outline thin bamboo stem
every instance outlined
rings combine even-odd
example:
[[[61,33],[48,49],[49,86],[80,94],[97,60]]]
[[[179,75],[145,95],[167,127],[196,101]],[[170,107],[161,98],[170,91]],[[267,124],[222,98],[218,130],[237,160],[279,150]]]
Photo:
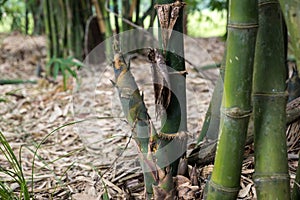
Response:
[[[95,8],[98,22],[98,24],[100,31],[103,35],[105,35],[106,29],[106,28],[103,15],[100,8],[97,0],[92,0],[92,2]]]
[[[290,36],[292,48],[293,48],[296,59],[298,72],[299,70],[300,72],[300,36],[299,32],[300,26],[300,2],[297,0],[279,0],[281,6]]]
[[[223,91],[223,87],[225,71],[225,64],[226,52],[223,58],[223,61],[220,68],[220,74],[216,83],[210,103],[207,111],[202,129],[199,136],[197,140],[197,144],[198,144],[205,138],[209,139],[210,140],[216,140],[218,137],[220,121],[220,109],[222,101]]]
[[[51,40],[52,36],[51,26],[50,19],[50,15],[49,0],[45,0],[43,3],[43,11],[45,16],[44,19],[45,26],[45,30],[47,37],[47,49],[48,47],[47,56],[48,61],[53,55],[53,49]],[[47,72],[48,74],[51,72]]]

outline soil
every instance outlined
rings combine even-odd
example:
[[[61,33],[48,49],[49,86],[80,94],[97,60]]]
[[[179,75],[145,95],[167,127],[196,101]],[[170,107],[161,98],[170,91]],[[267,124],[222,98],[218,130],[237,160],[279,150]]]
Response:
[[[69,78],[66,91],[64,89],[61,75],[56,81],[37,77],[36,72],[40,65],[45,70],[46,50],[46,41],[44,36],[26,36],[15,33],[7,35],[0,34],[0,69],[1,79],[13,79],[36,80],[38,84],[0,85],[0,128],[17,156],[20,155],[24,175],[28,183],[32,183],[35,199],[100,199],[106,191],[112,199],[143,199],[143,180],[134,142],[131,138],[131,129],[127,123],[122,112],[116,91],[111,82],[114,78],[112,67],[108,64],[102,64],[95,73],[91,69],[78,71],[82,79],[79,88],[76,80]],[[203,66],[221,62],[224,50],[224,43],[218,38],[186,38],[185,43],[186,48],[185,52],[187,72],[187,100],[188,116],[189,146],[191,150],[200,131],[218,74],[218,69],[203,70]],[[155,108],[152,96],[153,92],[151,81],[150,66],[145,57],[135,54],[131,62],[131,69],[142,92],[151,117],[154,121],[155,126],[159,129],[159,124],[155,117]],[[253,173],[253,154],[244,161],[239,199],[254,199],[256,194],[253,182],[250,178]],[[200,193],[201,193],[208,176],[211,172],[213,165],[207,165],[198,169],[198,178],[201,182]],[[9,176],[0,173],[0,179],[5,181],[16,193],[20,188]],[[0,155],[0,167],[11,168],[3,155]],[[297,159],[291,159],[290,166],[294,170],[297,166]],[[252,146],[248,148],[251,153]],[[290,174],[294,176],[294,171]]]

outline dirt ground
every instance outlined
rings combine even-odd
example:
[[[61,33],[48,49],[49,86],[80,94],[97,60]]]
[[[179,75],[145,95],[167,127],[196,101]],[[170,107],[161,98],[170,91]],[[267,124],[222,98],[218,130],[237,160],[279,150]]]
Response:
[[[143,193],[143,181],[134,143],[131,139],[131,131],[123,116],[117,94],[110,80],[114,79],[112,67],[108,65],[102,65],[99,71],[85,73],[79,89],[74,79],[69,79],[68,88],[65,92],[62,84],[61,77],[55,83],[36,76],[37,64],[45,68],[46,50],[46,42],[43,36],[33,37],[16,34],[0,35],[0,69],[1,79],[14,79],[37,80],[38,84],[0,85],[0,129],[4,134],[17,155],[20,153],[23,170],[28,183],[33,183],[34,199],[100,199],[106,188],[111,199],[142,199]],[[219,38],[188,38],[185,40],[188,77],[187,75],[187,97],[189,142],[190,146],[194,143],[200,131],[218,73],[218,69],[202,70],[201,67],[209,64],[220,63],[224,50],[224,44]],[[143,56],[138,55],[132,62],[132,70],[140,89],[144,94],[147,107],[156,127],[159,128],[159,124],[155,120],[155,115],[150,72],[150,65]],[[241,185],[240,199],[255,199],[255,191],[253,182],[249,178],[252,173],[253,155],[245,162]],[[10,187],[17,191],[20,187],[4,174],[0,174],[0,179],[6,180]],[[204,180],[211,171],[212,165],[199,169],[199,176]],[[0,154],[0,166],[9,167],[4,156]],[[291,166],[296,166],[296,160],[292,160]],[[78,122],[78,120],[92,119],[82,122]],[[32,181],[32,168],[34,169]]]

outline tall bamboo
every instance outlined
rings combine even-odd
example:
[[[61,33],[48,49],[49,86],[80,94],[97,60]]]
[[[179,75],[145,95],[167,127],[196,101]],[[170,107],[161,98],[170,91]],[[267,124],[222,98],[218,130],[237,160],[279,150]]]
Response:
[[[115,29],[116,34],[119,34],[120,32],[119,22],[119,18],[116,14],[114,17]],[[118,4],[118,0],[113,0],[113,7],[114,13],[119,14]]]
[[[283,37],[283,30],[281,17],[281,13],[278,1],[274,0],[259,0],[259,21],[260,25],[257,38],[255,59],[253,93],[254,125],[255,166],[255,173],[254,178],[258,199],[290,199],[289,177],[288,170],[287,150],[285,133],[286,127],[286,100],[285,87],[286,73]]]
[[[220,68],[220,74],[216,83],[207,112],[205,118],[200,134],[197,140],[197,144],[198,144],[205,138],[209,139],[210,140],[217,140],[218,136],[220,121],[220,109],[222,101],[223,91],[223,87],[225,71],[225,63],[226,53],[223,58],[223,61]]]
[[[296,59],[298,71],[300,71],[300,36],[299,32],[300,28],[300,2],[297,0],[279,0],[285,19],[290,36],[291,42],[291,44],[293,48]]]
[[[122,0],[122,17],[131,21],[130,10],[131,5],[131,1],[126,0]],[[129,24],[122,20],[122,31],[126,31],[131,29],[131,26]]]
[[[167,52],[165,57],[167,66],[175,70],[177,73],[170,75],[170,79],[171,87],[172,94],[170,103],[166,111],[166,118],[162,119],[163,125],[162,123],[161,134],[164,135],[169,135],[174,139],[178,133],[183,131],[187,131],[187,124],[186,101],[186,85],[185,74],[180,73],[185,71],[184,53],[183,34],[179,34],[183,32],[183,9],[180,9],[179,16],[174,26],[173,30],[177,32],[172,34],[169,40],[167,48]],[[166,147],[164,152],[162,152],[170,158],[174,157],[180,158],[180,155],[176,155],[177,152],[185,152],[186,146],[186,141],[181,139],[177,140],[167,139],[161,143],[161,148]],[[174,0],[156,0],[156,4],[165,4],[174,3]],[[172,165],[172,174],[176,175],[177,171],[178,159]],[[163,163],[165,161],[160,161]]]
[[[92,11],[91,6],[88,0],[73,1],[67,0],[57,0],[53,1],[45,0],[43,3],[44,18],[45,22],[46,31],[48,42],[48,57],[49,59],[54,57],[58,58],[70,56],[73,56],[79,59],[83,59],[83,47],[85,24],[88,18],[88,17],[92,15]]]
[[[53,55],[53,48],[51,40],[52,36],[51,24],[50,12],[49,0],[45,0],[43,3],[44,20],[45,26],[45,30],[47,37],[47,49],[48,47],[47,54],[47,59],[50,59]]]
[[[43,11],[43,2],[34,0],[26,0],[26,11],[32,14],[33,23],[34,27],[32,34],[36,34],[39,35],[44,33],[45,31],[45,25],[43,21],[44,19],[44,17],[42,13]],[[25,23],[27,27],[27,29],[25,26],[25,30],[28,29],[29,22],[27,21]],[[26,18],[25,20],[26,20],[30,20]]]
[[[300,42],[299,44],[300,38],[299,30],[300,28],[300,2],[296,0],[279,0],[288,30],[290,35],[291,43],[292,46],[294,51],[294,54],[296,58],[297,68],[299,72],[300,70]],[[300,179],[300,168],[298,167],[296,175],[295,182],[293,189],[292,195],[292,199],[299,199],[300,197],[300,185],[299,187]]]
[[[240,188],[240,177],[243,158],[244,147],[249,119],[251,112],[251,97],[252,77],[255,45],[257,29],[257,0],[229,0],[229,13],[227,43],[226,58],[226,65],[224,83],[224,90],[222,103],[218,145],[215,159],[214,168],[208,187],[207,194],[207,199],[236,199]]]

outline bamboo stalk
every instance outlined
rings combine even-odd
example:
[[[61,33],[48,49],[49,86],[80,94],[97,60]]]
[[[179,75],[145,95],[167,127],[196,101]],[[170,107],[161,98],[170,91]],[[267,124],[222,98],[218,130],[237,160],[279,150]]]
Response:
[[[220,68],[220,74],[216,83],[210,103],[207,111],[202,129],[199,136],[197,140],[197,144],[199,144],[205,137],[210,140],[217,140],[219,131],[220,119],[220,109],[222,101],[223,91],[223,87],[225,71],[225,64],[226,52],[223,58],[223,61]]]
[[[113,35],[110,19],[110,14],[105,8],[105,3],[107,3],[103,1],[102,3],[101,1],[99,6],[100,6],[101,13],[103,13],[103,21],[106,28],[105,29],[105,34],[106,38],[108,38],[112,36]]]
[[[112,26],[111,28],[110,14],[105,8],[105,3],[107,3],[103,1],[101,2],[100,3],[100,9],[102,14],[103,12],[103,18],[105,25],[105,48],[106,58],[112,57],[112,54],[113,50],[111,48],[110,40],[106,40],[106,38],[108,38],[112,36],[113,35]]]
[[[187,131],[187,124],[186,101],[186,85],[185,74],[175,73],[174,75],[170,75],[170,79],[171,87],[172,94],[170,103],[166,111],[166,115],[164,119],[162,119],[163,125],[162,123],[161,134],[173,134],[174,136],[179,132],[183,131]],[[166,56],[165,57],[167,66],[178,72],[185,72],[184,52],[183,35],[179,33],[183,33],[183,9],[180,9],[179,16],[173,28],[173,30],[178,32],[173,32],[169,40]],[[166,140],[161,146],[169,145],[170,149],[166,150],[169,155],[168,157],[174,157],[174,151],[177,145],[177,152],[185,152],[186,146],[185,141],[178,141],[179,143],[175,144],[173,140],[174,146],[170,145],[170,141]],[[157,0],[155,4],[167,4],[177,2],[172,0]],[[172,174],[176,176],[177,170],[178,160],[172,164]]]
[[[219,138],[215,161],[214,169],[208,185],[207,195],[207,199],[236,199],[239,191],[241,169],[242,165],[244,148],[248,125],[251,112],[251,98],[252,76],[255,44],[257,29],[257,1],[253,0],[229,0],[229,7],[228,34],[227,38],[226,65],[224,83],[224,91],[221,109],[221,116],[219,134]]]
[[[192,151],[188,157],[188,162],[192,165],[196,164],[200,166],[204,166],[203,165],[212,163],[214,159],[215,155],[216,148],[215,147],[217,142],[218,141],[215,140],[211,141],[207,141],[196,146],[196,148]],[[286,126],[288,126],[295,121],[300,119],[300,97],[298,97],[298,98],[292,101],[287,104],[286,113]],[[253,120],[252,123],[252,127],[251,125],[251,121],[250,121],[247,135],[246,144],[251,144],[253,141],[254,136],[253,129]],[[297,189],[296,185],[295,186]]]
[[[300,36],[299,32],[300,28],[300,2],[297,0],[279,0],[284,16],[287,26],[290,36],[292,48],[293,48],[296,59],[298,71],[300,71],[300,45],[299,40],[300,42]]]
[[[185,133],[187,129],[186,104],[186,95],[185,68],[183,44],[183,37],[182,33],[183,29],[182,19],[183,13],[183,5],[181,1],[167,0],[157,0],[156,3],[157,14],[159,18],[160,27],[164,22],[164,29],[159,30],[160,41],[164,49],[162,51],[164,55],[165,64],[172,69],[166,69],[166,73],[162,77],[168,76],[168,89],[172,92],[171,96],[162,97],[168,99],[163,106],[166,110],[165,114],[161,116],[161,125],[162,127],[158,136],[159,138],[158,151],[156,152],[157,164],[164,173],[164,176],[160,176],[157,185],[153,187],[154,193],[154,199],[175,199],[175,192],[174,184],[171,177],[177,174],[178,165],[180,157],[186,152],[186,140]],[[174,8],[180,12],[176,14],[171,14]],[[163,12],[168,12],[165,8],[169,8],[169,14]],[[167,17],[163,21],[161,16]],[[167,74],[167,73],[171,73],[173,75]],[[161,91],[155,91],[156,93]]]
[[[281,13],[278,1],[274,0],[259,0],[259,20],[260,24],[256,46],[253,92],[254,126],[255,167],[254,183],[255,182],[258,199],[290,199],[290,193],[288,167],[287,151],[285,129],[286,131],[286,100],[285,87],[286,73],[283,37],[283,30],[281,17]]]
[[[132,2],[130,6],[129,15],[128,14],[130,21],[134,21],[131,19],[133,19],[133,15],[134,11],[136,8],[137,4],[137,0],[132,0]]]
[[[214,140],[218,138],[219,127],[220,121],[220,108],[222,100],[223,90],[223,81],[221,77],[219,76],[210,102],[209,107],[207,111],[202,129],[199,136],[197,140],[197,144],[199,144],[205,138],[210,140]]]
[[[65,0],[66,11],[66,15],[67,21],[69,21],[70,22],[66,24],[66,37],[68,38],[66,42],[67,50],[67,54],[71,56],[73,56],[72,43],[72,18],[73,18],[72,14],[72,10],[71,5],[72,7],[71,3],[72,4],[71,0]]]
[[[56,5],[53,1],[49,1],[49,11],[48,9],[50,16],[50,21],[51,37],[52,35],[51,41],[53,49],[53,53],[52,57],[60,57],[60,55],[59,50],[60,52],[59,43],[59,36],[57,24],[57,20],[56,16],[58,15],[58,10]]]
[[[129,13],[130,11],[130,5],[131,5],[130,1],[126,0],[122,0],[122,17],[123,17],[128,20],[131,21],[129,14],[131,13]],[[131,26],[129,24],[122,20],[122,31],[125,31],[130,30]]]
[[[153,162],[152,158],[149,138],[151,138],[152,142],[155,143],[155,138],[156,132],[151,122],[144,102],[137,85],[132,74],[121,53],[122,52],[115,52],[114,65],[113,64],[114,69],[116,82],[114,84],[118,91],[123,111],[128,122],[131,125],[133,134],[134,134],[133,138],[136,142],[141,155],[140,160],[142,166],[144,177],[145,188],[146,194],[146,198],[150,199],[153,193],[152,185],[157,185],[157,174],[155,162]]]
[[[28,17],[29,11],[29,4],[28,0],[25,0],[25,35],[29,34],[28,33],[29,25],[29,15]]]
[[[101,11],[97,0],[92,0],[92,2],[95,8],[98,22],[98,24],[101,34],[105,35],[106,29],[106,28],[103,15]]]
[[[66,50],[65,45],[65,41],[69,38],[66,38],[66,24],[68,23],[66,15],[65,6],[65,2],[62,0],[58,0],[58,1],[55,6],[56,6],[57,10],[58,10],[58,14],[56,16],[56,20],[58,19],[60,23],[57,23],[57,29],[59,30],[58,37],[58,44],[60,48],[59,49],[59,57],[66,57],[68,56]]]
[[[139,21],[140,17],[139,15],[140,13],[140,6],[141,2],[140,1],[142,0],[136,0],[136,6],[137,4],[135,11],[136,13],[135,24],[140,25],[142,24],[139,24],[139,23],[140,19]]]
[[[45,26],[45,30],[47,37],[47,48],[48,48],[47,53],[47,57],[48,61],[52,56],[53,58],[53,48],[51,40],[52,36],[51,26],[50,19],[50,15],[49,0],[45,0],[43,3],[44,20]],[[47,72],[48,74],[51,72]]]
[[[119,20],[118,20],[119,18],[116,14],[114,17],[115,23],[115,27],[116,31],[115,29],[116,34],[119,34],[120,33]],[[119,13],[118,8],[117,0],[113,0],[113,7],[114,13],[118,14]]]
[[[71,31],[72,37],[72,50],[75,58],[81,59],[83,55],[82,53],[83,47],[83,27],[85,27],[86,26],[82,26],[81,21],[80,10],[81,12],[80,1],[70,1],[71,5],[72,13],[72,28],[71,26],[72,32]]]

